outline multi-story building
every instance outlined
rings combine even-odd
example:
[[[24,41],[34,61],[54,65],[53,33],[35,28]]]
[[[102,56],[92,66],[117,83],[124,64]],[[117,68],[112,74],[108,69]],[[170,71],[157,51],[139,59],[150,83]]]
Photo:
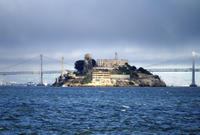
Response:
[[[92,84],[95,85],[114,85],[117,80],[126,80],[130,79],[130,75],[113,74],[111,74],[112,70],[117,67],[125,65],[125,63],[128,63],[128,60],[124,59],[118,59],[117,54],[116,52],[115,54],[115,59],[98,59],[97,61],[98,67],[94,67],[92,73]]]
[[[113,68],[125,65],[125,63],[128,63],[128,60],[126,59],[118,59],[117,53],[115,53],[115,59],[97,59],[97,63],[99,67],[102,67]]]
[[[128,60],[124,59],[119,59],[121,60],[115,59],[98,59],[97,62],[99,67],[104,67],[113,68],[125,65],[125,63],[128,63]]]
[[[111,76],[109,71],[107,70],[95,70],[97,71],[93,71],[92,74],[92,83],[95,84],[100,84],[98,85],[102,84],[106,84],[104,85],[111,84],[111,77],[109,76]]]
[[[110,78],[112,79],[110,80],[129,80],[130,79],[130,75],[120,74],[111,74]]]

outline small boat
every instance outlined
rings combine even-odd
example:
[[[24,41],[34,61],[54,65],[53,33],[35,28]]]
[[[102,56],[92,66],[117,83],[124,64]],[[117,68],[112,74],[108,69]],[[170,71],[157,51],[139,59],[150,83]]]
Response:
[[[44,86],[46,85],[39,83],[41,84],[37,84],[37,86]]]
[[[33,82],[29,82],[28,81],[27,86],[35,86],[37,85]]]

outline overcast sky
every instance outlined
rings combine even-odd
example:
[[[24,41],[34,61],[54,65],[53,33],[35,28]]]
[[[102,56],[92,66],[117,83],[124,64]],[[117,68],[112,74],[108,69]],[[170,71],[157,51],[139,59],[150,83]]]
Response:
[[[114,58],[114,53],[118,52],[119,58],[128,59],[131,64],[138,66],[144,66],[166,61],[172,64],[186,65],[191,63],[191,52],[194,51],[200,52],[200,0],[0,0],[0,67],[5,67],[33,57],[42,54],[48,57],[59,59],[63,56],[65,57],[66,68],[72,68],[74,60],[82,59],[85,53],[91,53],[94,59],[107,58]],[[52,68],[56,65],[51,64]]]

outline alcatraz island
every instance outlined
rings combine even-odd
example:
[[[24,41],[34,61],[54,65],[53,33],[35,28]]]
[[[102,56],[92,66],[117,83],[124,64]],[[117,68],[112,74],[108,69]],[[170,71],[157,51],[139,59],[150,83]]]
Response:
[[[118,59],[117,53],[115,53],[115,58],[113,59],[100,59],[94,60],[90,54],[86,54],[84,58],[84,60],[80,60],[76,61],[74,65],[76,70],[76,71],[73,72],[67,71],[58,77],[53,85],[53,86],[72,87],[166,87],[166,85],[164,81],[162,81],[158,75],[154,75],[145,69],[141,67],[137,68],[128,64],[128,60],[124,59]]]

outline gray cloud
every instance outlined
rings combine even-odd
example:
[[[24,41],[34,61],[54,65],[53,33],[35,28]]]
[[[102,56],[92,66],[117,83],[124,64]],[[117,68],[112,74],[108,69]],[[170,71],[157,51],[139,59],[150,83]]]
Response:
[[[183,61],[180,59],[190,57],[192,50],[200,51],[200,20],[199,16],[200,12],[200,4],[199,0],[194,0],[190,1],[186,0],[170,0],[166,1],[156,0],[151,1],[147,0],[108,0],[58,0],[60,1],[52,0],[33,0],[0,0],[0,39],[1,63],[6,64],[4,59],[13,59],[9,61],[11,62],[15,61],[15,58],[23,59],[23,57],[29,58],[30,57],[42,53],[55,58],[59,58],[65,55],[67,63],[70,63],[81,57],[88,52],[92,53],[95,58],[112,58],[115,51],[117,51],[122,58],[126,58],[134,64],[137,60],[138,64],[150,64],[156,61],[160,61],[169,59],[173,59],[177,61]],[[190,62],[188,59],[186,63]]]

